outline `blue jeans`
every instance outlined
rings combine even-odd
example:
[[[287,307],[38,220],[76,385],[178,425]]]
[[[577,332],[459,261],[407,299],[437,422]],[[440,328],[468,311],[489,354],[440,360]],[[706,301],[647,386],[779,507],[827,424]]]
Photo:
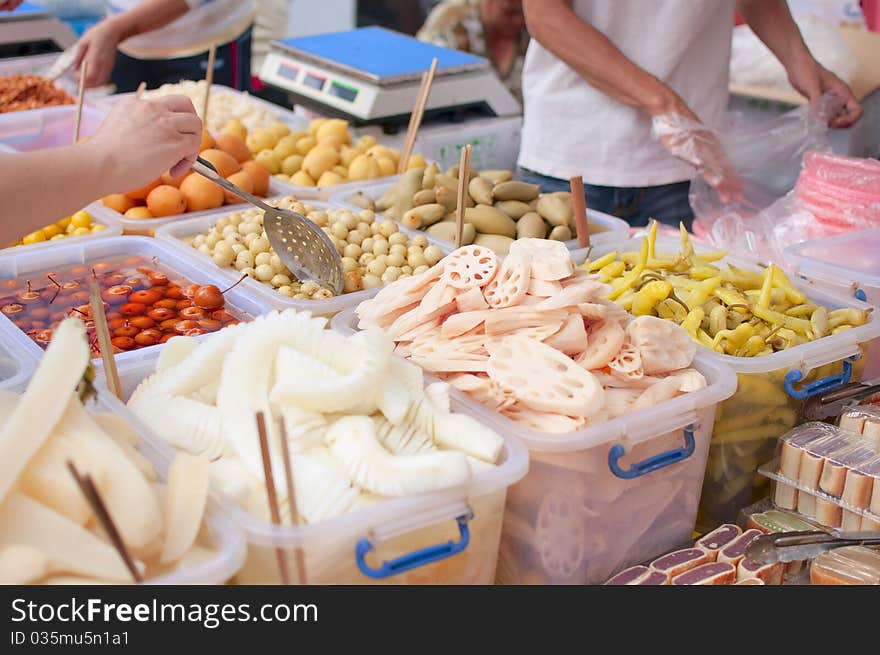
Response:
[[[650,187],[613,187],[584,184],[587,207],[591,209],[621,218],[634,227],[646,226],[651,218],[678,228],[680,221],[684,223],[687,229],[691,230],[694,216],[689,203],[690,182],[681,182]],[[566,180],[545,176],[520,166],[516,176],[526,182],[540,185],[544,192],[570,191],[570,183]]]

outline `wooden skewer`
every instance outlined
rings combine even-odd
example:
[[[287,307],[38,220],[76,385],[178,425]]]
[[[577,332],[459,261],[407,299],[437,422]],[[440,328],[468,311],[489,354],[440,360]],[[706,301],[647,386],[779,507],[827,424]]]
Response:
[[[280,514],[273,472],[264,412],[257,412],[256,416],[264,474],[271,519],[273,524],[277,526],[281,526]],[[282,581],[285,586],[291,584],[288,566],[284,550],[280,547],[276,546],[275,550]]]
[[[438,63],[438,59],[434,58],[428,71],[423,74],[421,84],[414,108],[411,116],[404,147],[400,160],[398,170],[398,174],[402,174],[406,171],[423,117]]]
[[[216,44],[212,44],[209,50],[209,54],[205,81],[206,85],[205,95],[203,104],[201,117],[204,125],[207,125],[209,102],[214,73],[217,46]]]
[[[288,438],[286,428],[286,424],[283,419],[280,422],[280,433],[285,472],[286,483],[291,524],[294,525],[299,525],[299,516],[297,507],[293,474],[292,469],[292,462],[289,449]],[[303,548],[299,547],[296,550],[297,571],[300,584],[304,585],[308,584],[307,580]]]
[[[105,504],[90,475],[81,476],[72,461],[68,459],[67,466],[97,518],[134,579],[138,583],[142,583],[143,579],[128,551],[107,509]]]
[[[145,81],[142,81],[137,88],[135,94],[136,98],[140,99],[143,93],[146,89],[147,85]]]
[[[81,65],[77,102],[73,141],[74,145],[79,142],[81,125],[82,111],[84,99],[85,82],[87,71],[87,62],[84,60]]]
[[[90,298],[90,306],[105,372],[107,383],[110,390],[115,396],[124,402],[121,385],[115,360],[109,329],[99,286],[93,279],[89,284]]]
[[[462,147],[459,170],[459,178],[457,198],[456,225],[455,240],[454,244],[456,249],[461,247],[463,235],[464,216],[466,207],[466,197],[469,179],[471,155],[471,145],[469,144]]]
[[[570,179],[570,183],[573,213],[578,241],[580,248],[585,248],[590,246],[590,237],[586,214],[585,194],[583,181],[581,176],[577,176]]]

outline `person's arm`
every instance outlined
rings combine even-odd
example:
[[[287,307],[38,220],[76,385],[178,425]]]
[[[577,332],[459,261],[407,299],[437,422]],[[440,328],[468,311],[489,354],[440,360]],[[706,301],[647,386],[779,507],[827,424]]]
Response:
[[[604,34],[578,16],[572,9],[572,0],[523,0],[523,8],[529,33],[535,40],[574,70],[594,88],[626,105],[636,108],[648,116],[674,113],[696,121],[697,117],[677,94],[659,79],[642,69],[625,56]]]
[[[143,187],[170,169],[172,176],[179,176],[189,169],[197,156],[201,140],[202,125],[190,100],[182,96],[169,96],[153,101],[144,101],[131,97],[120,101],[91,138],[77,145],[17,154],[0,154],[0,197],[4,198],[0,211],[0,243],[15,242],[23,236],[72,213],[103,196]]]
[[[155,30],[172,22],[189,11],[190,7],[198,3],[191,0],[143,0],[140,4],[127,11],[107,18],[85,32],[79,42],[75,68],[78,72],[83,61],[87,61],[86,86],[91,87],[106,83],[112,72],[118,45],[129,38]]]
[[[863,111],[848,85],[818,63],[810,52],[792,16],[785,0],[736,0],[740,14],[757,36],[773,53],[785,68],[792,86],[814,104],[828,91],[838,98],[842,107],[829,121],[831,127],[842,128],[849,127],[861,117]]]
[[[0,0],[0,11],[13,11],[17,8],[22,4],[23,0]]]

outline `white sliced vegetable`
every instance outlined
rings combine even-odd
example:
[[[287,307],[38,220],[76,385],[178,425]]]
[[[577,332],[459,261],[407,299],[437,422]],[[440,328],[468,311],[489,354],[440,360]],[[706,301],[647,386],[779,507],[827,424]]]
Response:
[[[94,420],[103,431],[121,445],[125,444],[136,447],[140,441],[140,435],[128,421],[117,415],[104,412],[91,414]]]
[[[251,488],[256,480],[235,458],[225,457],[210,463],[210,471],[211,479],[224,494],[241,503],[248,497]]]
[[[165,540],[160,562],[169,563],[178,559],[193,546],[202,523],[207,502],[210,476],[209,471],[209,461],[203,457],[197,457],[186,454],[178,454],[169,467],[165,496]]]
[[[73,393],[79,383],[90,360],[90,353],[83,323],[77,319],[65,319],[57,328],[25,392],[0,433],[0,503],[2,501],[28,462],[47,439],[65,411],[67,394]]]
[[[197,348],[182,361],[161,374],[160,386],[170,394],[184,396],[191,394],[210,384],[220,376],[225,357],[233,347],[241,333],[245,324],[238,324],[225,328],[214,334],[210,340],[199,343]]]
[[[281,414],[286,430],[290,452],[292,453],[305,451],[321,444],[329,422],[322,413],[307,412],[297,407],[289,406],[281,409]]]
[[[200,343],[196,337],[176,336],[169,340],[160,351],[159,357],[156,366],[156,372],[161,373],[174,367],[181,363],[194,352]]]
[[[434,442],[430,437],[413,424],[407,423],[395,425],[383,417],[372,417],[376,427],[376,435],[382,445],[394,455],[408,455],[437,450]]]
[[[91,577],[114,582],[132,582],[132,577],[116,550],[108,543],[40,503],[14,491],[6,499],[0,507],[0,546],[19,545],[30,546],[43,552],[51,564],[53,570],[68,572],[80,576]],[[135,562],[139,569],[143,571],[143,563]]]
[[[292,457],[292,465],[298,514],[308,523],[317,523],[343,514],[351,510],[360,495],[360,491],[345,474],[339,465],[329,454],[323,446]]]
[[[369,491],[380,495],[396,497],[424,493],[463,484],[470,478],[470,469],[464,454],[457,452],[433,452],[407,456],[396,456],[387,451],[377,439],[373,421],[367,416],[348,416],[337,420],[329,429],[326,439],[331,453],[351,478],[360,486]]]
[[[20,399],[20,395],[12,391],[6,390],[0,390],[0,429],[1,429],[6,420],[9,418],[15,409]]]
[[[38,549],[31,546],[13,544],[0,549],[0,584],[15,584],[19,585],[30,584],[49,574],[50,568],[48,558]]]

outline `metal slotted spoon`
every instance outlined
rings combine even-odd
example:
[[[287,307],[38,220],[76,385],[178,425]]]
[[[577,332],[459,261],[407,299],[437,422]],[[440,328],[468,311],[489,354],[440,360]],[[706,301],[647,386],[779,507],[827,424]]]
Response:
[[[314,223],[298,213],[273,207],[220,176],[211,163],[199,157],[192,169],[198,173],[264,211],[263,225],[272,248],[286,266],[302,281],[312,280],[333,291],[334,295],[341,295],[344,285],[341,257],[326,233]]]

